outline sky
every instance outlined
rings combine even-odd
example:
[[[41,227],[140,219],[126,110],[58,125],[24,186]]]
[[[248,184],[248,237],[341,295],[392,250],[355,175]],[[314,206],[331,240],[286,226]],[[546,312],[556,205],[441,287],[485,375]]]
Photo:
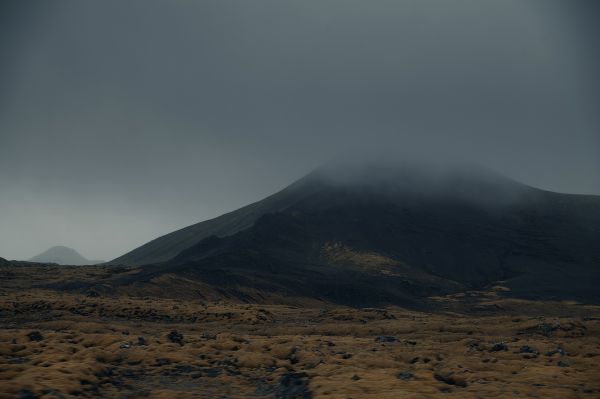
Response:
[[[55,244],[73,247],[89,259],[112,259],[160,235],[221,214],[260,199],[280,189],[329,160],[363,152],[415,155],[426,160],[449,157],[483,164],[521,182],[552,191],[600,195],[600,13],[600,2],[589,0],[269,0],[204,0],[56,1],[0,0],[0,258],[27,259]]]

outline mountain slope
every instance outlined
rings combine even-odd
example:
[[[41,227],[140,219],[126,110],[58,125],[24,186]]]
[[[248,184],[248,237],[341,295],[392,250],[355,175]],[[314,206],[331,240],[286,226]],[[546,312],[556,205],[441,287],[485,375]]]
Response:
[[[30,259],[29,262],[46,263],[54,263],[62,265],[87,265],[101,263],[102,261],[89,260],[85,258],[72,248],[61,246],[54,246]]]
[[[502,280],[515,296],[599,301],[600,267],[600,197],[559,194],[531,188],[486,171],[465,168],[441,169],[379,164],[325,168],[315,172],[267,199],[211,221],[190,227],[185,245],[175,242],[181,231],[156,240],[152,246],[158,250],[163,244],[171,248],[186,246],[169,260],[142,268],[140,273],[128,277],[117,284],[150,284],[166,274],[212,286],[224,295],[252,301],[271,295],[312,298],[355,305],[390,303],[415,304],[423,297],[471,289],[482,289]],[[190,231],[201,232],[193,237]]]
[[[434,195],[438,191],[456,191],[458,187],[446,187],[450,184],[460,186],[465,184],[460,171],[452,170],[451,179],[444,179],[438,171],[420,165],[408,164],[342,165],[336,164],[318,169],[282,190],[262,200],[215,218],[192,225],[157,238],[109,262],[110,264],[141,265],[166,261],[205,238],[213,235],[221,237],[229,236],[250,227],[264,214],[280,212],[333,187],[360,190],[362,186],[367,186],[400,190],[397,194],[422,192],[421,194]],[[470,178],[477,180],[477,184],[472,187],[467,184],[464,191],[457,194],[474,197],[479,201],[491,201],[508,200],[526,187],[499,176],[493,176],[496,181],[491,190],[486,189],[490,182],[485,180],[490,176],[475,176],[488,173],[480,170]]]
[[[258,218],[267,213],[277,212],[285,209],[309,195],[318,188],[306,185],[304,179],[302,179],[281,191],[265,199],[213,219],[195,224],[157,238],[109,262],[111,264],[138,265],[167,261],[186,249],[197,243],[203,239],[212,235],[221,236],[228,236],[250,227]]]

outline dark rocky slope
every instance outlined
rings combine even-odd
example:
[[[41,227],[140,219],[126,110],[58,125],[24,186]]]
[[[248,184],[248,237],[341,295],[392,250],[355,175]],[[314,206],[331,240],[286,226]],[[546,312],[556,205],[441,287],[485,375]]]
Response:
[[[487,287],[500,281],[512,290],[507,294],[530,298],[600,301],[600,197],[560,194],[531,188],[486,171],[466,168],[436,169],[393,164],[322,168],[267,199],[223,216],[168,235],[137,249],[123,258],[138,258],[156,264],[143,267],[140,273],[126,278],[117,284],[142,284],[167,273],[215,287],[225,295],[252,301],[266,295],[307,297],[360,306],[385,303],[413,304],[427,296]],[[185,235],[184,243],[176,241]]]

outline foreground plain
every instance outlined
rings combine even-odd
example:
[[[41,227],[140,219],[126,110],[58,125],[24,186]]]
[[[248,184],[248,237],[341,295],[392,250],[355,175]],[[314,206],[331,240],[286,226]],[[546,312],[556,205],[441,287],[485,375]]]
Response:
[[[431,310],[414,311],[397,307],[359,309],[313,302],[302,304],[301,299],[289,300],[290,305],[248,304],[227,300],[174,299],[166,295],[149,297],[49,289],[53,281],[98,279],[111,273],[107,267],[8,267],[0,267],[0,398],[116,397],[137,398],[427,398],[439,397],[478,398],[501,397],[578,398],[600,398],[600,307],[567,302],[536,302],[503,297],[504,287],[428,299]]]

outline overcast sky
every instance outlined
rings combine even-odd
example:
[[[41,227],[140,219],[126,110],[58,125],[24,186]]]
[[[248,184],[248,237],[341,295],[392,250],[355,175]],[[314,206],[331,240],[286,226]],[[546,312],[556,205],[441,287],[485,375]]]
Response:
[[[11,1],[0,2],[0,257],[24,260],[56,244],[73,247],[89,258],[109,260],[155,237],[255,201],[283,187],[320,164],[343,154],[367,151],[410,152],[426,159],[450,155],[482,163],[525,183],[554,191],[600,194],[600,1],[511,0],[363,1],[340,0],[90,1]]]

